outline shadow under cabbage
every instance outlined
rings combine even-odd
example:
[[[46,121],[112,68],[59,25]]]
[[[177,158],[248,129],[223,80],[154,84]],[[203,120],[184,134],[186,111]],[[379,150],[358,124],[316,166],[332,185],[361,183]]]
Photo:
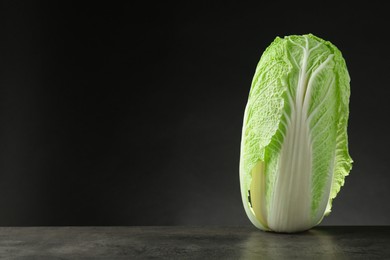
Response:
[[[337,259],[345,257],[341,247],[337,245],[334,234],[326,230],[316,229],[312,229],[304,232],[292,234],[267,232],[266,234],[262,231],[255,231],[251,232],[241,246],[241,250],[240,259],[267,259],[271,258],[278,259],[289,259],[295,257],[319,257],[321,258],[325,256],[330,257],[334,257]]]

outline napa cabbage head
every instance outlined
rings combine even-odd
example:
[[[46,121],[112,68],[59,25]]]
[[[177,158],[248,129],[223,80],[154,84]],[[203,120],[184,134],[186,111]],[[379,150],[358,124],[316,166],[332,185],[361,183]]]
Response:
[[[353,163],[348,151],[347,125],[349,112],[350,80],[345,61],[339,49],[331,43],[309,33],[308,35],[294,35],[281,38],[277,37],[265,51],[257,65],[244,115],[241,144],[240,167],[240,181],[242,198],[246,214],[254,225],[263,230],[281,232],[296,232],[306,230],[320,223],[324,216],[330,213],[333,201],[344,182],[345,176],[349,174]]]

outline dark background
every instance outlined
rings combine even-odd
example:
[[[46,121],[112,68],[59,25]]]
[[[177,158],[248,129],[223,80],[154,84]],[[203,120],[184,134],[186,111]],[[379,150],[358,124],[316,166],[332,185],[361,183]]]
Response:
[[[347,62],[351,78],[351,109],[349,129],[350,153],[355,161],[354,167],[334,205],[332,214],[323,220],[323,224],[342,225],[369,225],[390,224],[389,121],[389,19],[384,6],[362,4],[343,7],[336,3],[317,2],[305,7],[296,4],[289,6],[278,1],[274,4],[259,1],[254,4],[227,1],[223,3],[139,4],[118,5],[105,3],[82,4],[65,1],[54,4],[32,1],[2,1],[0,23],[0,225],[250,225],[240,201],[238,170],[242,119],[253,73],[261,54],[276,36],[311,33],[330,41],[340,48]]]

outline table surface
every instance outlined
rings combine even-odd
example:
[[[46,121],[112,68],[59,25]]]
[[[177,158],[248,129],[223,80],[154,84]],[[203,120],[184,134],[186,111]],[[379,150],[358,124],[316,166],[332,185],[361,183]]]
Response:
[[[0,258],[13,259],[86,259],[143,259],[147,258],[166,259],[300,259],[390,259],[390,226],[349,226],[317,227],[311,230],[296,234],[279,234],[260,231],[252,227],[190,227],[176,226],[156,227],[150,226],[148,227],[0,227]]]

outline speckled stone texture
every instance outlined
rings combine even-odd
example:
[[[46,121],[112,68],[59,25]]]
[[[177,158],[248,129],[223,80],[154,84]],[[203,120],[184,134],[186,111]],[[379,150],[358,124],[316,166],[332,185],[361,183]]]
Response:
[[[147,258],[164,259],[309,259],[390,259],[390,226],[337,226],[335,227],[320,227],[298,234],[287,234],[267,233],[251,227],[0,227],[0,259],[143,259]]]

